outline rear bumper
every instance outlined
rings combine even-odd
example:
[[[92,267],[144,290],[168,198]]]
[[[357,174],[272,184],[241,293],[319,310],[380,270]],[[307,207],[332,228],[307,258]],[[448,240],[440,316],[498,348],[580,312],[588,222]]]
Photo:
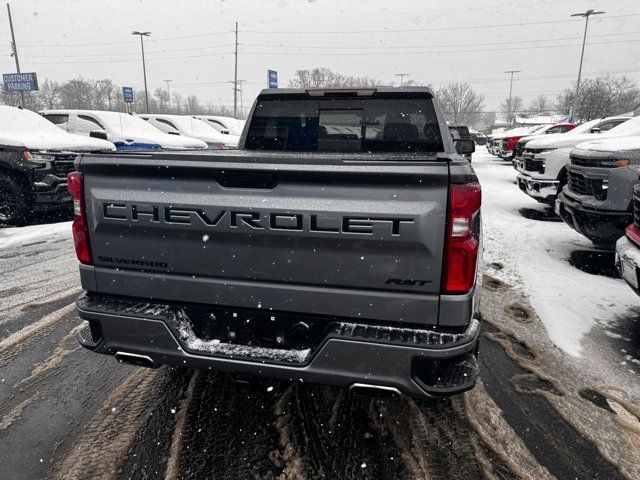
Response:
[[[633,221],[633,217],[631,213],[624,211],[603,211],[593,210],[586,208],[581,204],[571,199],[562,192],[558,196],[555,207],[558,215],[562,218],[564,222],[596,244],[609,245],[613,246],[618,239],[624,235],[624,229]]]
[[[616,244],[615,265],[620,275],[630,287],[634,290],[636,294],[640,295],[639,283],[640,263],[640,248],[636,244],[632,242],[625,236],[620,238]]]
[[[201,369],[347,387],[362,384],[395,389],[404,394],[417,397],[452,395],[474,387],[478,373],[476,355],[480,329],[480,321],[474,318],[465,329],[443,331],[348,322],[333,318],[327,320],[326,327],[317,344],[305,350],[243,346],[217,340],[209,341],[195,337],[184,306],[143,302],[121,297],[83,295],[76,302],[81,319],[89,321],[89,325],[80,335],[80,344],[94,352],[112,355],[121,353],[148,358],[150,364],[185,366]]]
[[[558,195],[559,181],[549,180],[540,180],[532,178],[524,173],[520,173],[517,177],[517,180],[520,190],[540,202],[553,206],[555,199]]]

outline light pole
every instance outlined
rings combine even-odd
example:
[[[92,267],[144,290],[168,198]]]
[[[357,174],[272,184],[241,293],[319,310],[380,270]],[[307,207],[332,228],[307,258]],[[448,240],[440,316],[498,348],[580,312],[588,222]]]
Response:
[[[403,80],[405,76],[409,76],[411,74],[405,73],[399,73],[394,75],[400,77],[400,87],[404,86],[403,85]]]
[[[11,12],[9,3],[7,3],[7,7],[9,23],[10,27],[12,42],[12,54],[11,54],[14,58],[16,66],[16,70],[18,74],[21,73],[19,62],[18,54],[13,25],[12,20]],[[20,106],[24,108],[24,92],[20,91]]]
[[[143,69],[144,82],[145,92],[145,97],[146,113],[149,113],[148,90],[147,86],[146,69],[144,49],[143,37],[146,37],[150,36],[151,32],[145,32],[133,31],[131,35],[139,35],[141,42],[142,59]]]
[[[510,84],[509,95],[508,104],[509,110],[509,114],[510,116],[513,111],[512,98],[512,90],[514,74],[517,73],[521,73],[521,71],[517,70],[507,70],[509,71],[504,71],[504,73],[509,73],[510,75]],[[512,119],[508,117],[508,123],[510,124]]]
[[[235,22],[235,43],[234,66],[234,118],[237,118],[237,104],[238,82],[238,22]]]
[[[578,76],[575,95],[573,101],[573,103],[570,114],[570,122],[574,123],[574,118],[577,107],[577,103],[578,97],[581,78],[581,73],[583,62],[586,39],[589,20],[589,17],[592,15],[604,14],[604,11],[596,11],[591,9],[581,13],[577,13],[570,15],[573,17],[583,17],[586,19],[580,60]]]
[[[167,87],[168,103],[168,108],[170,109],[171,100],[170,97],[170,88],[169,84],[173,81],[170,79],[164,79],[166,80],[162,80],[166,83]]]

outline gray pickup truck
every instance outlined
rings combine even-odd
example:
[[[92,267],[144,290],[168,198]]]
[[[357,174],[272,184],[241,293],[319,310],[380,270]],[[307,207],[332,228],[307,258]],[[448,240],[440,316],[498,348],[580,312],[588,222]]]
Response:
[[[568,168],[568,181],[556,201],[556,213],[570,226],[593,242],[598,247],[613,250],[616,242],[624,233],[625,229],[632,221],[633,216],[632,205],[632,194],[634,185],[638,182],[638,167],[640,163],[640,136],[630,136],[618,138],[609,138],[578,144],[570,153]]]
[[[114,356],[121,362],[151,367],[163,364],[340,386],[360,395],[382,396],[404,394],[420,397],[449,395],[473,388],[478,374],[477,355],[480,325],[478,280],[481,243],[481,192],[475,172],[461,154],[473,152],[473,141],[453,140],[431,91],[425,88],[347,90],[265,89],[256,100],[236,151],[209,153],[160,153],[81,156],[69,179],[76,215],[73,228],[84,294],[77,301],[79,316],[88,322],[79,339],[84,348]]]

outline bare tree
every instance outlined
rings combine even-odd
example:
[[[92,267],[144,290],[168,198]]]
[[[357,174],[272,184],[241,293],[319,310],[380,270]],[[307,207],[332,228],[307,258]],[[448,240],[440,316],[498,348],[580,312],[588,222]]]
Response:
[[[484,104],[484,96],[476,93],[468,83],[464,82],[452,82],[441,87],[436,93],[439,102],[444,114],[446,120],[452,125],[470,125],[476,122],[481,116]]]
[[[46,109],[52,109],[56,108],[60,106],[60,85],[56,82],[45,79],[39,86],[39,94],[42,107]]]
[[[60,85],[60,103],[64,108],[77,109],[92,109],[94,106],[95,93],[93,83],[80,77],[67,81]]]
[[[294,88],[310,88],[333,87],[369,87],[385,85],[385,82],[365,76],[354,76],[344,75],[323,67],[309,69],[297,70],[294,78],[291,80],[289,85]]]
[[[158,113],[169,113],[170,100],[169,93],[164,89],[160,88],[156,88],[153,94],[156,101],[158,109]]]
[[[515,96],[504,100],[501,105],[501,113],[505,115],[508,123],[510,124],[518,113],[522,113],[523,109],[523,102],[521,97]]]
[[[528,113],[532,115],[548,115],[553,109],[553,104],[550,98],[543,94],[541,94],[532,100],[528,109]]]
[[[111,110],[115,101],[115,92],[116,88],[112,80],[106,79],[101,80],[94,81],[95,103],[95,108]]]
[[[195,114],[200,113],[201,108],[200,107],[198,98],[194,95],[191,95],[185,98],[185,107],[186,113],[190,114],[191,115]]]
[[[175,92],[172,94],[175,113],[180,114],[182,110],[182,107],[184,103],[184,98],[182,94],[178,92]]]
[[[640,89],[636,82],[624,76],[614,76],[609,75],[593,79],[587,78],[581,83],[578,101],[576,107],[575,118],[584,122],[592,119],[620,114],[631,111],[640,101]],[[575,84],[570,88],[566,89],[557,97],[556,104],[557,110],[565,114],[569,114],[575,94]]]
[[[224,106],[214,106],[210,103],[206,109],[206,113],[210,115],[215,115],[222,116],[233,117],[233,108]],[[243,112],[240,110],[238,118],[242,118]]]

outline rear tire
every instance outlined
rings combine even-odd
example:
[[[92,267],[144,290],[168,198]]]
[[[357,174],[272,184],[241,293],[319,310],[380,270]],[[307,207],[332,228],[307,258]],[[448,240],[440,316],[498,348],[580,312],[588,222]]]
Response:
[[[16,179],[8,175],[0,174],[0,224],[18,226],[26,224],[28,220],[31,208],[30,203],[27,196],[20,187]]]

